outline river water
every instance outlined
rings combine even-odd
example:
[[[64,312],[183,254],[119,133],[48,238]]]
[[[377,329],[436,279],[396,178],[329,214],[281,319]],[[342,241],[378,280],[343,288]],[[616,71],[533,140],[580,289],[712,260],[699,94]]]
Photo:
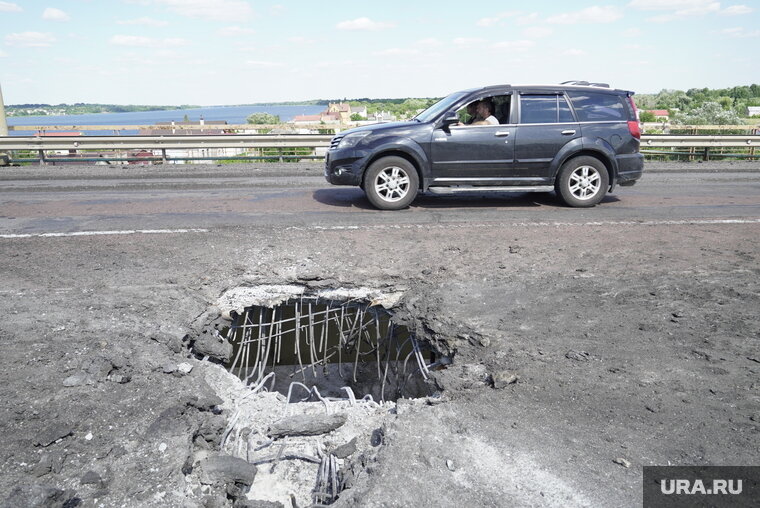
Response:
[[[326,105],[306,106],[289,106],[274,105],[270,106],[222,106],[175,110],[170,110],[73,115],[8,117],[7,122],[9,126],[35,126],[58,125],[66,126],[83,125],[152,125],[159,122],[183,121],[186,114],[190,121],[197,121],[202,118],[206,121],[213,121],[226,120],[228,124],[245,124],[248,116],[254,113],[267,113],[279,116],[282,122],[286,122],[298,115],[313,115],[325,110]],[[21,131],[13,130],[8,133],[12,136],[23,136],[34,135],[36,131]],[[89,135],[107,135],[114,133],[110,131],[84,131]],[[118,132],[123,135],[136,134],[136,131],[125,131]]]

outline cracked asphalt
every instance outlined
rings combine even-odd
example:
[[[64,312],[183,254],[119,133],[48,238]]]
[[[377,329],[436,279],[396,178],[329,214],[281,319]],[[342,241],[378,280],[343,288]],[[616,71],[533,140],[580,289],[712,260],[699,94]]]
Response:
[[[345,462],[354,479],[335,504],[341,506],[640,506],[643,465],[757,465],[760,454],[760,262],[760,164],[738,163],[648,164],[643,180],[632,188],[619,188],[599,206],[585,210],[565,209],[552,194],[501,194],[460,197],[420,196],[407,211],[374,211],[358,189],[329,187],[318,164],[150,167],[71,166],[0,169],[1,340],[4,347],[0,372],[0,506],[233,506],[229,491],[200,483],[192,469],[197,453],[215,453],[232,412],[206,378],[217,366],[189,354],[186,339],[224,291],[241,285],[300,284],[310,289],[365,287],[404,292],[395,315],[416,325],[426,339],[454,351],[454,364],[434,373],[444,401],[433,404],[402,401],[382,419],[382,442]],[[188,374],[176,367],[184,362],[193,367]],[[511,381],[491,386],[487,378]],[[247,498],[264,499],[253,489]]]

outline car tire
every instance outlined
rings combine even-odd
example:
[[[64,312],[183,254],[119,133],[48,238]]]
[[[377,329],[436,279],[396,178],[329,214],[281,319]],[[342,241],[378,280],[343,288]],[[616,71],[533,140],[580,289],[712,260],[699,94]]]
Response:
[[[419,179],[416,169],[410,162],[403,158],[394,156],[387,156],[379,159],[371,164],[365,174],[363,188],[370,202],[376,207],[383,210],[396,210],[406,208],[415,198],[419,189]]]
[[[589,156],[579,156],[566,161],[561,168],[555,186],[556,192],[569,207],[592,207],[599,203],[605,196],[609,187],[609,176],[605,165],[596,158]]]

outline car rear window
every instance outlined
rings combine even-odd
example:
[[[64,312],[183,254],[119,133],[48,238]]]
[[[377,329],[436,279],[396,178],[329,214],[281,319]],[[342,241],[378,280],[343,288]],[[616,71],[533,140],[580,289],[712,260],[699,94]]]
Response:
[[[617,121],[626,119],[626,109],[621,97],[613,94],[589,92],[568,92],[580,122],[598,121]]]
[[[574,121],[571,111],[564,97],[556,95],[531,95],[527,94],[520,97],[521,103],[521,119],[520,123],[526,124],[545,123],[561,123]]]

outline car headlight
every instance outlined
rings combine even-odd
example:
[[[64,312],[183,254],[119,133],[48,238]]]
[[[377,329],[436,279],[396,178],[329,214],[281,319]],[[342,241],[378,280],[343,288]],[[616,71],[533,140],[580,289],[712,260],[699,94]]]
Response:
[[[370,134],[371,131],[360,131],[362,132],[351,133],[346,135],[339,143],[337,148],[341,149],[350,148],[355,146],[365,137]]]

